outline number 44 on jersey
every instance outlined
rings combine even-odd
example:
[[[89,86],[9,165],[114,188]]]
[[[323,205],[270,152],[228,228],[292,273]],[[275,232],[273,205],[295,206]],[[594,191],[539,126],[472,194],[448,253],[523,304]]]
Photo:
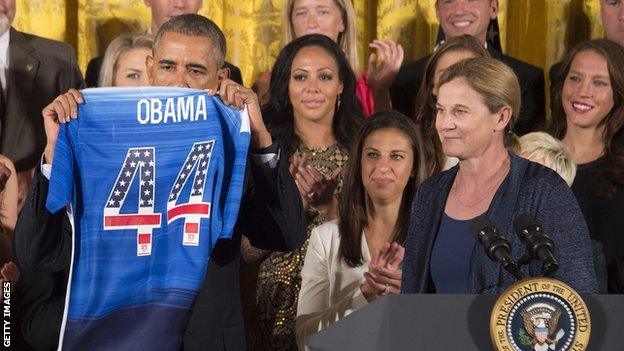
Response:
[[[156,181],[156,149],[153,147],[129,148],[104,209],[104,230],[137,230],[137,256],[144,256],[151,255],[153,230],[161,227],[161,213],[154,212]],[[207,176],[215,140],[194,143],[179,172],[170,190],[167,203],[167,224],[180,219],[184,221],[182,244],[186,246],[199,246],[200,223],[202,218],[210,218],[210,203],[203,201]],[[129,191],[134,182],[138,182],[139,195],[137,213],[120,213],[127,199]],[[190,193],[187,202],[180,202],[181,195],[186,183],[192,178]]]

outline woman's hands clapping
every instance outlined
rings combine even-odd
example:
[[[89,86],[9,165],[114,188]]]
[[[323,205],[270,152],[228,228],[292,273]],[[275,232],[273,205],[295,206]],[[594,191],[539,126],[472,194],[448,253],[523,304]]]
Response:
[[[310,206],[318,210],[328,219],[336,218],[338,214],[337,211],[338,206],[337,200],[333,194],[339,183],[339,179],[341,171],[340,168],[335,169],[328,179],[316,169],[307,163],[308,158],[307,154],[301,155],[295,153],[292,157],[289,169],[294,178],[300,193],[304,207],[307,210]]]
[[[386,243],[373,258],[369,266],[368,272],[364,273],[365,281],[360,288],[365,298],[370,302],[374,301],[378,297],[386,295],[390,293],[396,294],[400,294],[401,288],[402,272],[400,268],[403,260],[405,250],[404,247],[397,243]]]

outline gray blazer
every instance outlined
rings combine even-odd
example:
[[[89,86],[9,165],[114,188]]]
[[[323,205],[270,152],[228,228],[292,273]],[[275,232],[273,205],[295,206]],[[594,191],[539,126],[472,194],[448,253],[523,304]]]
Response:
[[[496,226],[501,234],[505,235],[511,244],[513,260],[517,260],[525,253],[525,248],[513,228],[513,222],[518,215],[525,214],[532,215],[555,243],[555,257],[558,261],[560,268],[553,277],[569,285],[580,293],[597,293],[597,286],[593,264],[591,246],[588,231],[582,214],[575,198],[567,184],[553,170],[511,154],[511,167],[507,176],[497,191],[487,212],[487,216]],[[435,242],[447,198],[454,179],[459,168],[456,166],[451,169],[429,178],[420,187],[413,202],[409,230],[406,241],[402,286],[402,293],[431,293],[436,291],[431,279],[430,266],[431,251]],[[515,278],[502,269],[501,265],[490,261],[477,241],[473,248],[470,262],[468,287],[471,294],[499,294],[515,282]],[[522,270],[525,276],[536,276],[540,274],[541,263],[533,261],[529,266],[524,266]]]
[[[85,86],[81,73],[76,63],[76,59],[73,48],[67,44],[23,33],[11,28],[9,48],[9,68],[7,84],[6,112],[1,125],[0,136],[0,153],[11,159],[14,163],[17,171],[23,171],[34,167],[43,152],[46,141],[42,117],[42,109],[59,95],[73,88],[81,89]]]

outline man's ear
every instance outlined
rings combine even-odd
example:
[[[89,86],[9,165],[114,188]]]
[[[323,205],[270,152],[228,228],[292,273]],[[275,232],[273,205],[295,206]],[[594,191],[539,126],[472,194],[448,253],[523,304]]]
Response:
[[[146,57],[146,71],[150,85],[153,85],[153,79],[154,73],[153,75],[154,65],[154,59],[152,55],[151,54],[147,56]]]
[[[497,16],[499,8],[499,1],[497,0],[491,0],[490,5],[490,11],[491,9],[490,15],[490,19],[492,20],[496,18],[497,18]]]
[[[219,82],[228,79],[230,79],[231,73],[230,69],[228,67],[224,67],[219,69],[217,75],[217,79]]]

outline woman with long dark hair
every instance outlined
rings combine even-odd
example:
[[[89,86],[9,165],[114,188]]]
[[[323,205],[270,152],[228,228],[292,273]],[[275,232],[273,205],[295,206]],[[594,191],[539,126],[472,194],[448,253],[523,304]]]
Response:
[[[299,347],[302,351],[309,336],[380,296],[390,293],[399,293],[401,288],[401,267],[403,256],[403,243],[407,233],[411,203],[417,188],[426,175],[423,165],[422,142],[416,127],[409,118],[395,111],[377,112],[367,120],[355,139],[341,195],[339,220],[331,221],[313,229],[302,273],[302,282],[297,311],[297,336]]]
[[[620,234],[624,221],[622,214],[624,205],[624,49],[614,42],[602,39],[584,42],[575,47],[564,60],[555,87],[553,116],[550,131],[554,137],[561,139],[577,166],[577,172],[572,188],[585,217],[591,238],[602,243],[607,264],[608,292],[613,293],[624,293],[624,236]]]
[[[352,138],[356,133],[363,121],[362,111],[355,90],[356,79],[343,50],[332,40],[324,35],[312,34],[295,39],[282,49],[271,72],[270,99],[263,107],[263,114],[272,135],[284,149],[284,156],[291,161],[291,171],[295,177],[308,218],[308,230],[326,221],[338,217],[338,194],[341,188],[341,170],[345,167]],[[298,250],[289,253],[273,252],[260,252],[251,248],[243,248],[246,262],[261,259],[256,288],[257,295],[250,322],[249,349],[268,350],[288,350],[296,348],[294,327],[298,293],[301,281],[300,274],[307,247],[307,242]]]

